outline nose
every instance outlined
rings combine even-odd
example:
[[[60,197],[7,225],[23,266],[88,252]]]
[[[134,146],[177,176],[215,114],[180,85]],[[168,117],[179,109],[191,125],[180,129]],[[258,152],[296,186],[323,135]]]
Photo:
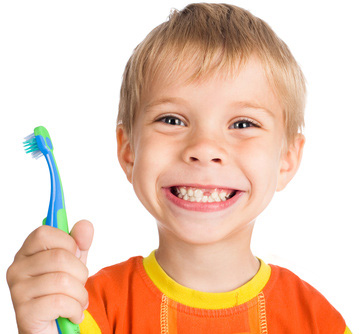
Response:
[[[221,165],[225,163],[227,159],[227,153],[225,149],[222,141],[199,133],[192,135],[192,136],[182,153],[183,159],[187,164],[195,164],[203,166],[210,165]]]

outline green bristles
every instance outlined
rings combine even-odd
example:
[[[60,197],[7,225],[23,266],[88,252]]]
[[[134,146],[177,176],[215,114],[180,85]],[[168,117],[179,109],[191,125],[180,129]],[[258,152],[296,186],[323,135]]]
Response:
[[[26,153],[31,153],[33,158],[37,159],[41,157],[43,155],[41,151],[39,150],[34,133],[24,138],[26,140],[22,143],[24,144],[24,148]]]

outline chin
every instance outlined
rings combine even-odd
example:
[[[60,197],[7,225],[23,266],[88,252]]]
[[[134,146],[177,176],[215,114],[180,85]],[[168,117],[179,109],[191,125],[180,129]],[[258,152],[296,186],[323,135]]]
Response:
[[[175,226],[170,227],[166,226],[166,227],[159,225],[159,231],[162,231],[171,239],[181,240],[183,242],[190,245],[203,245],[214,244],[223,240],[230,234],[230,231],[225,231],[217,224],[210,224],[208,220],[202,223],[196,220],[192,222],[181,223],[177,222],[176,221]]]

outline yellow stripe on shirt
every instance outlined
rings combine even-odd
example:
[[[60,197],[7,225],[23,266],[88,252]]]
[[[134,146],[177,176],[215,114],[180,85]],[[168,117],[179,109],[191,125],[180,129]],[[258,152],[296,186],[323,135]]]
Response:
[[[228,308],[243,304],[256,297],[257,297],[267,283],[271,275],[271,267],[265,263],[260,258],[260,268],[256,275],[248,282],[242,286],[234,290],[228,292],[216,293],[203,292],[194,290],[181,285],[174,281],[160,266],[155,256],[155,249],[149,256],[143,259],[143,264],[147,274],[159,290],[169,298],[177,302],[191,307],[207,309],[219,309]]]
[[[352,334],[352,333],[348,327],[346,327],[344,334]]]
[[[99,327],[96,322],[91,315],[86,309],[84,312],[84,314],[85,316],[83,321],[79,324],[81,334],[101,334],[101,331]]]

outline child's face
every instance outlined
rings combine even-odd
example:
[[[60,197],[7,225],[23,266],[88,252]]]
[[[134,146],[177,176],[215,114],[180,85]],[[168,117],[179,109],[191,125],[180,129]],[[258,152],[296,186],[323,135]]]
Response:
[[[235,79],[211,79],[206,82],[186,85],[181,80],[169,85],[158,81],[144,97],[133,131],[134,137],[133,154],[129,150],[129,146],[125,135],[119,135],[119,159],[141,202],[157,220],[160,233],[179,239],[188,243],[203,244],[216,242],[245,231],[251,232],[255,219],[269,203],[275,191],[283,188],[294,175],[299,164],[304,138],[300,137],[292,151],[282,152],[285,133],[282,108],[272,89],[258,60],[251,58]],[[204,196],[209,196],[217,188],[226,196],[236,189],[236,194],[233,198],[220,202],[187,201],[177,198],[171,191],[172,187],[184,187],[188,188],[204,190]]]

